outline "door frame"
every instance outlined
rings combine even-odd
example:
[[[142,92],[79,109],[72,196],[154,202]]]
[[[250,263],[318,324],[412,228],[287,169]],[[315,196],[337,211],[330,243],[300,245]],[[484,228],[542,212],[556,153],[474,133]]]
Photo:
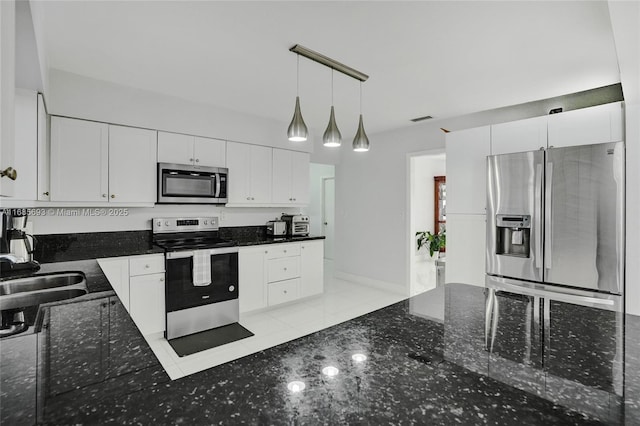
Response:
[[[334,223],[335,221],[335,176],[330,176],[326,177],[322,177],[321,200],[321,207],[322,211],[321,218],[322,222],[321,225],[322,229],[322,233],[326,240],[326,224],[325,226],[326,218],[326,184],[328,180],[332,180],[334,185],[334,197],[333,201],[334,207]],[[331,242],[334,249],[331,254],[333,256],[333,252],[335,249],[335,222],[334,225],[334,235],[330,236],[333,238]],[[332,258],[329,259],[333,260],[333,257]]]

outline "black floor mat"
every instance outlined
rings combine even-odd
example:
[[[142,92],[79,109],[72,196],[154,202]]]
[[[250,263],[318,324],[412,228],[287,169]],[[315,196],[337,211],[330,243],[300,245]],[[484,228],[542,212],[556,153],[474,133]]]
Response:
[[[176,353],[181,357],[189,355],[219,346],[249,337],[255,335],[238,323],[233,323],[228,325],[205,331],[173,339],[167,340]]]

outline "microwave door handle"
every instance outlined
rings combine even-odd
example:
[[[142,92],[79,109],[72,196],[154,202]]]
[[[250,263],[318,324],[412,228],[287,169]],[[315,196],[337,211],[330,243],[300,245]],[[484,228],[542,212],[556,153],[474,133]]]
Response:
[[[215,175],[216,186],[215,193],[215,198],[219,198],[220,196],[221,188],[221,184],[220,175],[221,174],[217,173]]]

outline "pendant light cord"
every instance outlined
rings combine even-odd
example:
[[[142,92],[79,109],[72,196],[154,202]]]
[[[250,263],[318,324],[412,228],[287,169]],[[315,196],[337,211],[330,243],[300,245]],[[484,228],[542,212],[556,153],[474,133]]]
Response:
[[[362,115],[362,82],[360,82],[360,115]]]
[[[297,82],[296,91],[296,95],[299,96],[299,54],[297,54],[297,76],[296,80]]]
[[[331,106],[335,105],[334,104],[334,70],[332,67],[331,78]]]

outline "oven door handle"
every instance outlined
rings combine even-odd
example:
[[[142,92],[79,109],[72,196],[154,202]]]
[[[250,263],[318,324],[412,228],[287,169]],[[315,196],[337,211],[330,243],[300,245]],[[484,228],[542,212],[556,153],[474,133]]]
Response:
[[[172,259],[185,258],[189,257],[193,257],[195,251],[191,250],[183,251],[170,252],[166,253],[166,260]],[[208,251],[211,256],[215,255],[235,253],[239,251],[238,247],[225,247],[223,248],[206,249],[203,251]]]

